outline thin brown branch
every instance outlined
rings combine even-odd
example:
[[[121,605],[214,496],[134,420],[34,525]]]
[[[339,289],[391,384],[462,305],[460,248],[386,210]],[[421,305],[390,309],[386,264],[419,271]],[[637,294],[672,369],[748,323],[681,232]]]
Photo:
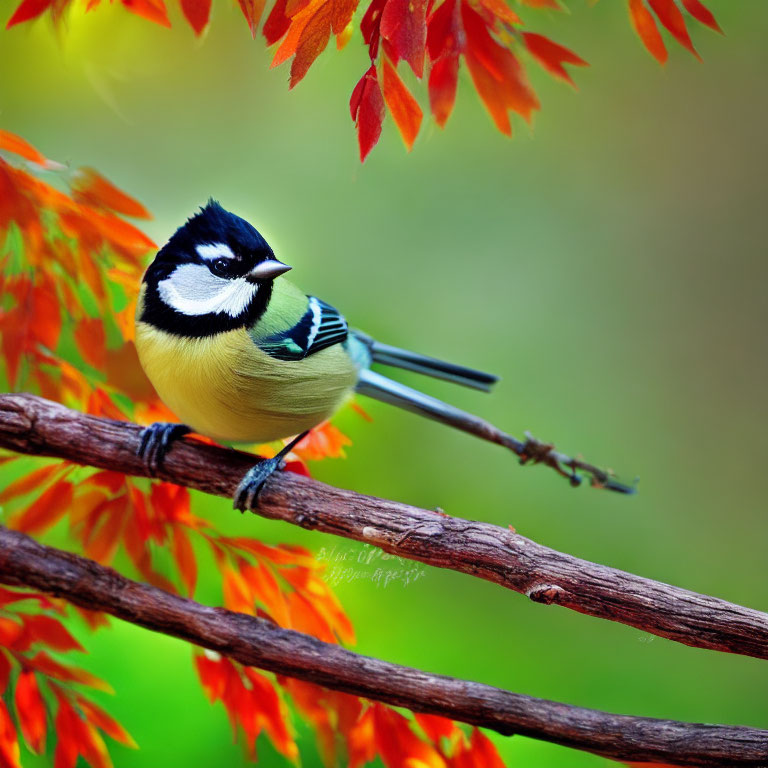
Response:
[[[374,545],[392,554],[484,578],[525,595],[536,602],[560,605],[585,614],[616,621],[692,646],[768,659],[768,614],[590,562],[548,548],[507,529],[481,522],[474,522],[333,487],[290,473],[275,473],[260,494],[257,514]],[[0,446],[19,452],[51,456],[134,475],[147,475],[147,468],[136,455],[140,426],[89,416],[33,395],[0,395]],[[173,446],[159,474],[161,479],[229,498],[255,459],[251,455],[184,439]]]
[[[266,620],[200,604],[126,578],[111,569],[81,557],[43,545],[20,533],[0,527],[0,583],[33,588],[89,609],[103,611],[121,619],[213,650],[245,664],[419,712],[440,715],[507,734],[520,734],[624,760],[664,762],[691,766],[768,766],[768,732],[750,728],[697,724],[611,714],[521,695],[486,685],[433,674],[357,654],[296,631],[283,629]]]

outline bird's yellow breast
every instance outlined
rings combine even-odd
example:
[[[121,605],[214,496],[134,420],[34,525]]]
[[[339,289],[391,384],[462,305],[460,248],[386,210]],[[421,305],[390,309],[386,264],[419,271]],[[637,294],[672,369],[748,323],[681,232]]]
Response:
[[[232,442],[264,442],[298,434],[329,418],[351,392],[357,380],[357,369],[342,346],[337,344],[299,361],[277,360],[259,349],[244,328],[202,338],[187,338],[168,333],[136,319],[136,346],[143,367],[161,399],[181,420],[198,432],[218,440]],[[137,318],[141,312],[141,300]]]

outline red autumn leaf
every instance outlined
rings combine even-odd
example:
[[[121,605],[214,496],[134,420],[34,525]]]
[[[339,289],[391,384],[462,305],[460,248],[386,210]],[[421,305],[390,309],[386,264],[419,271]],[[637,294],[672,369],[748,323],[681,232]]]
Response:
[[[6,653],[0,650],[0,698],[4,694],[7,688],[11,671],[11,666]]]
[[[270,546],[255,539],[239,537],[221,538],[221,542],[228,546],[240,549],[259,558],[267,560],[276,565],[303,565],[308,567],[317,566],[315,559],[309,551],[301,547],[285,545]]]
[[[387,0],[372,0],[361,21],[360,28],[363,39],[369,50],[369,55],[372,62],[377,59],[380,37],[380,27],[382,11]]]
[[[325,642],[336,643],[337,639],[330,624],[317,608],[313,602],[298,592],[291,592],[285,597],[291,619],[290,628],[312,635]]]
[[[676,40],[698,58],[700,58],[694,47],[689,35],[683,15],[674,0],[647,0],[650,6],[666,29],[671,33]]]
[[[426,39],[426,0],[387,0],[381,16],[380,27],[380,35],[388,43],[387,50],[395,66],[401,59],[408,62],[417,77],[421,78],[423,73]]]
[[[480,0],[483,7],[493,15],[497,17],[503,22],[508,25],[522,24],[520,17],[513,11],[509,7],[504,0]]]
[[[251,668],[244,667],[243,671],[251,686],[251,692],[259,717],[276,748],[289,759],[294,760],[299,756],[298,748],[286,724],[288,719],[285,709],[271,682],[263,675]]]
[[[452,112],[455,101],[458,82],[459,56],[462,46],[461,41],[463,34],[459,12],[458,0],[445,0],[438,8],[430,14],[428,21],[427,48],[432,63],[428,84],[431,111],[439,127],[444,127]]]
[[[106,363],[106,340],[103,320],[99,318],[83,318],[75,327],[74,337],[79,351],[87,363],[99,370],[103,370]]]
[[[451,739],[456,733],[460,733],[460,730],[454,721],[440,716],[417,713],[414,713],[415,720],[424,731],[427,736],[434,744],[438,745],[441,738]]]
[[[290,19],[286,14],[286,4],[287,0],[276,0],[275,4],[272,9],[264,25],[262,32],[268,44],[272,45],[284,36],[290,25]]]
[[[94,533],[84,543],[84,551],[87,557],[101,563],[108,564],[112,561],[119,545],[129,509],[127,495],[123,494],[113,499],[104,502],[101,511],[101,523]]]
[[[446,763],[434,748],[420,739],[413,731],[409,720],[391,708],[376,703],[372,705],[375,740],[377,750],[386,768],[405,768],[409,765],[423,765],[432,768],[442,768]]]
[[[62,468],[62,464],[55,464],[39,468],[19,478],[0,492],[0,504],[4,504],[16,498],[23,496],[44,485]]]
[[[55,524],[68,511],[68,507],[72,500],[73,492],[73,485],[69,482],[61,480],[50,487],[28,507],[20,514],[12,520],[12,527],[20,531],[31,534],[40,534]]]
[[[103,238],[115,246],[142,253],[153,250],[157,250],[157,245],[140,230],[112,213],[99,211],[94,208],[82,207],[82,211],[90,224],[96,228]]]
[[[129,11],[150,21],[166,27],[170,28],[171,24],[167,14],[167,10],[163,0],[122,0],[123,6]]]
[[[9,713],[4,701],[0,698],[0,764],[5,768],[21,768],[20,763],[20,750],[16,731]]]
[[[0,150],[11,152],[20,156],[27,160],[40,165],[45,165],[48,161],[41,153],[24,139],[8,131],[0,130]]]
[[[42,276],[39,282],[34,285],[31,294],[31,305],[29,311],[34,323],[34,332],[38,341],[52,351],[57,347],[62,326],[61,308],[53,282],[49,276]]]
[[[58,709],[54,724],[57,735],[57,743],[54,758],[54,768],[75,768],[78,756],[80,752],[78,742],[79,727],[77,722],[79,718],[71,706],[62,695],[57,695]]]
[[[326,47],[330,36],[331,24],[331,14],[333,6],[333,0],[321,0],[316,9],[313,3],[304,12],[307,16],[306,24],[304,23],[297,41],[295,56],[291,66],[291,72],[289,88],[293,88],[306,74],[311,65]]]
[[[344,447],[351,445],[351,440],[330,422],[326,421],[311,430],[307,436],[296,446],[292,453],[307,461],[329,458],[340,458],[345,456]]]
[[[18,677],[15,690],[15,706],[22,734],[25,740],[33,752],[39,753],[43,751],[47,729],[47,713],[45,705],[39,691],[35,674],[30,670],[24,670]]]
[[[124,487],[126,480],[126,476],[118,472],[106,470],[96,472],[83,482],[107,489],[114,494]]]
[[[126,746],[133,748],[137,748],[137,744],[123,726],[102,709],[84,697],[78,696],[77,701],[86,718],[93,726],[97,727],[116,741]]]
[[[383,63],[382,82],[383,96],[391,114],[396,123],[407,149],[411,149],[419,131],[423,115],[422,111],[415,99],[399,77],[395,69],[385,56]]]
[[[512,131],[508,111],[511,110],[521,115],[525,120],[530,121],[533,111],[539,108],[538,100],[526,81],[521,66],[511,52],[494,40],[483,16],[472,9],[466,0],[462,0],[461,11],[466,37],[465,59],[477,91],[498,128],[503,133],[510,135]]]
[[[10,29],[14,25],[28,21],[38,17],[48,9],[53,4],[54,0],[23,0],[17,8],[11,18],[6,25],[6,29]]]
[[[84,648],[57,619],[44,615],[23,615],[22,620],[25,631],[28,635],[31,643],[41,643],[51,649],[61,652],[74,650],[83,652]]]
[[[291,18],[287,34],[274,56],[271,67],[275,67],[294,56],[291,68],[290,88],[294,87],[306,74],[312,64],[327,46],[331,33],[340,34],[350,22],[356,8],[358,0],[311,0],[307,3],[293,3],[289,0],[285,12]]]
[[[704,6],[699,0],[682,0],[683,5],[688,12],[698,21],[716,31],[722,33],[722,30],[711,11]]]
[[[472,732],[470,744],[472,753],[475,758],[475,764],[484,768],[505,768],[504,764],[492,742],[482,733],[475,727]]]
[[[564,66],[564,62],[576,66],[588,66],[587,62],[568,49],[552,41],[544,36],[532,33],[523,33],[522,37],[527,49],[545,69],[554,75],[563,79],[575,87],[575,84]]]
[[[222,587],[225,607],[236,612],[245,613],[252,615],[254,614],[254,598],[251,589],[240,572],[231,568],[228,568],[222,572]]]
[[[0,646],[15,650],[23,650],[25,643],[23,639],[24,631],[22,625],[13,619],[4,616],[0,616]]]
[[[181,526],[177,525],[173,527],[172,549],[172,553],[183,582],[189,596],[193,597],[197,580],[197,565],[194,552],[188,536]]]
[[[180,0],[182,10],[187,20],[194,30],[196,35],[200,35],[207,25],[209,21],[211,6],[211,0]]]
[[[113,691],[108,684],[85,670],[72,666],[65,665],[52,659],[45,651],[40,651],[27,661],[30,667],[48,676],[60,681],[77,683],[110,693]]]
[[[80,753],[88,764],[93,768],[113,768],[105,743],[95,728],[84,720],[78,714],[77,719],[77,726],[79,747]]]
[[[350,101],[350,107],[352,118],[356,123],[361,160],[363,162],[380,137],[384,111],[384,102],[377,78],[376,68],[373,64],[354,88]]]
[[[668,54],[662,38],[655,21],[652,15],[645,6],[643,0],[629,0],[630,17],[637,33],[648,51],[654,56],[661,65],[667,62]]]
[[[209,657],[209,652],[204,655],[195,655],[194,660],[203,688],[212,703],[218,700],[222,697],[226,683],[226,679],[222,672],[220,662]]]
[[[249,26],[253,38],[255,39],[258,27],[265,5],[266,0],[238,0],[240,8]]]
[[[264,606],[271,617],[281,626],[286,627],[290,626],[290,619],[284,594],[271,570],[263,564],[259,564],[243,568],[242,577],[251,589],[251,595]]]
[[[72,196],[77,202],[113,211],[133,218],[152,219],[151,215],[143,205],[125,193],[92,168],[81,168],[74,175],[72,183]],[[186,12],[186,5],[194,0],[182,0],[182,5]],[[210,4],[210,0],[206,1]]]
[[[286,460],[284,470],[289,472],[307,477],[311,477],[311,474],[307,466],[304,461],[299,459],[300,460]]]

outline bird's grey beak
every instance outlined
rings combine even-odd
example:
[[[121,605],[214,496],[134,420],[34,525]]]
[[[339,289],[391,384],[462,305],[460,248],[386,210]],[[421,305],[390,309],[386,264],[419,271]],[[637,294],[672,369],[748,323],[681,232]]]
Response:
[[[254,267],[251,271],[246,274],[246,279],[250,282],[273,279],[283,274],[291,269],[291,267],[275,259],[270,259],[261,262]]]

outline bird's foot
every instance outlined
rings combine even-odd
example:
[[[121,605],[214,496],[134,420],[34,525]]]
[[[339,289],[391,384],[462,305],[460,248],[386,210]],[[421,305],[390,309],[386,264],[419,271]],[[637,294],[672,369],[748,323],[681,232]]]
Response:
[[[283,457],[278,455],[273,458],[262,460],[248,471],[236,489],[233,499],[233,508],[242,512],[253,508],[265,483],[270,476],[284,465]]]
[[[156,476],[173,442],[193,430],[185,424],[156,422],[142,430],[140,437],[140,443],[137,454],[143,461],[151,476]]]
[[[248,471],[236,489],[233,499],[233,507],[242,512],[253,508],[265,483],[274,472],[284,467],[284,457],[308,435],[309,429],[299,435],[282,448],[273,458],[262,460]]]

